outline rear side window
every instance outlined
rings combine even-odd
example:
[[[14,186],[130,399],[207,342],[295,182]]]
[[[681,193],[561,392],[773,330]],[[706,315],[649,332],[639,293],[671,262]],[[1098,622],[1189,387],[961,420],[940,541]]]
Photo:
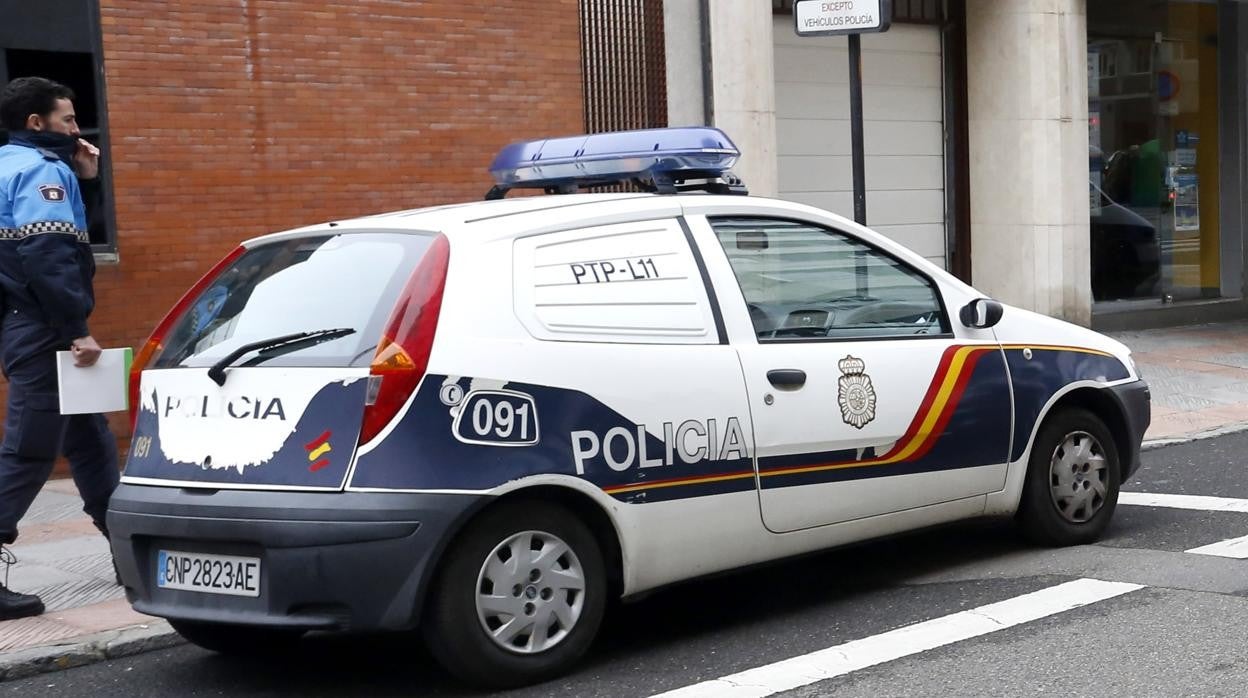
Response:
[[[213,281],[173,325],[153,368],[210,366],[242,345],[297,333],[346,328],[355,332],[319,343],[309,343],[247,355],[237,365],[326,367],[368,366],[387,320],[410,274],[435,237],[431,234],[353,233],[282,240],[249,249]]]
[[[700,271],[682,227],[674,218],[589,227],[522,238],[515,242],[514,290],[516,314],[533,336],[545,340],[592,342],[664,344],[710,344],[719,342],[715,321]]]

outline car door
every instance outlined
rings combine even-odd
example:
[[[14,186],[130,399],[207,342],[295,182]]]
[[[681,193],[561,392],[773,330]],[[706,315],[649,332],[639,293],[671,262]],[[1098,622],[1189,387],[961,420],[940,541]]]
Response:
[[[848,233],[811,222],[766,217],[712,216],[700,220],[709,262],[730,266],[731,278],[715,285],[725,318],[747,314],[748,320],[727,323],[744,372],[754,429],[756,471],[762,517],[769,530],[782,532],[847,521],[985,494],[1004,487],[1012,413],[1008,376],[1000,346],[988,331],[964,331],[958,336],[937,283],[924,271]]]

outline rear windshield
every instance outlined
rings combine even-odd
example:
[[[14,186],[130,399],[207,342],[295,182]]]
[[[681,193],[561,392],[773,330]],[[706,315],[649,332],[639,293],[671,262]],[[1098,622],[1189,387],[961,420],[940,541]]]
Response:
[[[239,358],[234,365],[321,367],[367,366],[371,361],[384,326],[407,279],[433,240],[433,234],[381,233],[353,233],[283,240],[249,249],[207,286],[171,328],[153,368],[210,366],[243,345],[304,332],[347,329],[355,331],[321,342],[309,342],[249,353]]]

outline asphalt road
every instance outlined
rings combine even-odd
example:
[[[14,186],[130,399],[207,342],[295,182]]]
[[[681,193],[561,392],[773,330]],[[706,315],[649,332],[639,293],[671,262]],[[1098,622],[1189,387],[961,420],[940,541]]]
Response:
[[[1248,535],[1248,513],[1121,505],[1106,538],[1096,545],[1057,550],[1031,548],[1019,541],[1007,523],[963,524],[832,552],[725,577],[678,586],[612,611],[592,653],[573,676],[507,696],[650,696],[848,643],[897,629],[1085,578],[1142,585],[1127,593],[923,651],[897,651],[899,658],[777,693],[792,696],[1023,696],[1242,696],[1248,683],[1248,561],[1183,551]],[[294,655],[280,659],[230,659],[187,646],[1,684],[0,697],[289,695],[308,696],[483,696],[454,682],[432,663],[414,635],[311,638]],[[1248,436],[1247,432],[1145,452],[1143,470],[1126,486],[1127,491],[1248,499]],[[905,645],[891,636],[877,643],[890,651]]]

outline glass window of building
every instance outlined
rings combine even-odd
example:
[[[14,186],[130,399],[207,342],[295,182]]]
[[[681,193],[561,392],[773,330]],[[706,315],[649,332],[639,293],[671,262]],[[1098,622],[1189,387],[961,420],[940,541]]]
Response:
[[[1217,297],[1221,293],[1219,195],[1219,16],[1225,3],[1189,0],[1142,2],[1135,0],[1088,0],[1088,57],[1091,274],[1094,302],[1136,299],[1186,300]]]

